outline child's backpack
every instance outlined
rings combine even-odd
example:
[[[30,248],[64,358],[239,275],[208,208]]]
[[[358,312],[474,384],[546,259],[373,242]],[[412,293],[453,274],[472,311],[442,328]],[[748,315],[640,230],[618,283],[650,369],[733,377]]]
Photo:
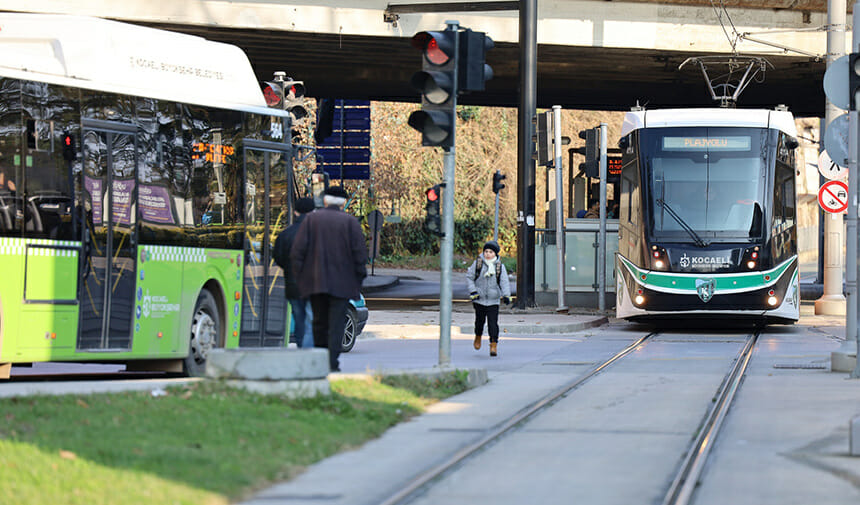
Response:
[[[475,265],[475,274],[473,282],[477,282],[480,277],[483,266],[483,257],[477,257]],[[497,283],[500,289],[501,263],[501,258],[497,256],[497,260],[495,264],[495,271]]]

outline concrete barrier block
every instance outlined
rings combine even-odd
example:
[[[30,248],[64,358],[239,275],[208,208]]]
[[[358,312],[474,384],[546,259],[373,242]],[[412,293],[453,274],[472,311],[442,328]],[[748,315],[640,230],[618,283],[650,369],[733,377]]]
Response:
[[[206,372],[207,377],[218,379],[236,379],[270,381],[325,379],[329,372],[328,350],[324,349],[257,348],[253,349],[213,349],[207,357]]]
[[[849,451],[852,456],[860,456],[860,416],[856,416],[849,422]]]

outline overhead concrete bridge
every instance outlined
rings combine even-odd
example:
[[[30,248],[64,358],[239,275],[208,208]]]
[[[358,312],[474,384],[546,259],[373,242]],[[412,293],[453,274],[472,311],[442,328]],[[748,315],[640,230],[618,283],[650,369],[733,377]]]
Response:
[[[538,107],[559,104],[567,108],[625,110],[638,102],[650,108],[672,106],[708,106],[713,104],[698,66],[677,67],[689,57],[738,53],[766,57],[772,66],[745,90],[739,99],[739,107],[786,105],[797,115],[822,116],[825,101],[821,83],[826,64],[825,0],[731,0],[724,11],[707,0],[617,1],[579,0],[538,0]],[[450,12],[415,12],[414,4],[428,4],[426,11],[438,3],[416,0],[395,4],[382,0],[181,0],[80,0],[72,3],[53,0],[0,0],[0,10],[97,16],[193,34],[244,48],[260,81],[270,79],[274,71],[284,70],[292,78],[304,80],[310,96],[405,101],[417,101],[419,95],[408,85],[411,74],[421,66],[419,53],[410,46],[410,38],[418,31],[444,29],[446,20],[458,20],[461,26],[488,33],[497,46],[486,56],[495,73],[485,92],[464,95],[459,103],[504,106],[516,106],[519,94],[519,26],[517,10],[476,11],[478,2],[462,2]],[[517,2],[494,2],[507,8]]]

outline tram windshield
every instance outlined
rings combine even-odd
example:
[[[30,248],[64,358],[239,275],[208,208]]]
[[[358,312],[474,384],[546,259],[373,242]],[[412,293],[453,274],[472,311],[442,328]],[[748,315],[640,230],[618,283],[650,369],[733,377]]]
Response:
[[[693,241],[749,240],[760,235],[767,167],[773,160],[774,144],[767,129],[727,127],[718,128],[694,127],[690,128],[663,128],[642,130],[640,136],[640,159],[644,162],[649,183],[649,221],[652,235],[655,239]],[[690,230],[694,232],[701,240],[692,240]],[[673,216],[669,209],[673,210],[678,217]]]

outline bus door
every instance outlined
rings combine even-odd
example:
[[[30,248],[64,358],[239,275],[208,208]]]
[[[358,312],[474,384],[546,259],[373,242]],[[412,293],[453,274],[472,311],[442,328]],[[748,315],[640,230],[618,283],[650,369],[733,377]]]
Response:
[[[137,139],[135,127],[121,123],[84,119],[82,141],[81,222],[83,252],[80,263],[80,285],[78,297],[80,309],[80,328],[77,346],[79,350],[127,350],[131,348],[132,325],[135,308],[134,295],[136,269],[135,264],[136,241],[137,161]]]
[[[291,182],[291,145],[253,140],[246,140],[243,149],[245,184],[244,210],[245,214],[243,302],[240,335],[240,347],[285,347],[286,323],[286,306],[283,271],[273,260],[272,251],[276,237],[292,221]]]

